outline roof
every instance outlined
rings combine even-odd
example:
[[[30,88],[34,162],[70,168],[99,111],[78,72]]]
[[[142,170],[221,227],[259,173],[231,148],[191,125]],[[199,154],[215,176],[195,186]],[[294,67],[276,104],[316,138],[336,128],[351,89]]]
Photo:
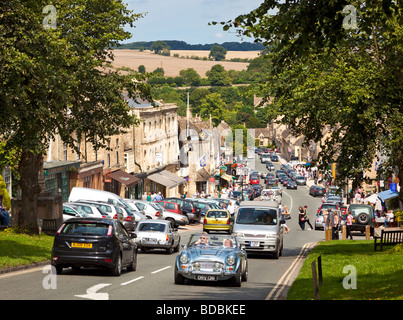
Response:
[[[240,203],[240,207],[250,206],[257,207],[274,207],[278,208],[279,207],[279,203],[274,201],[243,201]]]

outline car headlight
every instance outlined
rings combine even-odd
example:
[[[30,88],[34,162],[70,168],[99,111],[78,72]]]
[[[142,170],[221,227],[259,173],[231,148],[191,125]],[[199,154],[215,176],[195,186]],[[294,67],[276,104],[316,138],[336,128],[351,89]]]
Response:
[[[185,253],[181,255],[179,259],[181,263],[185,264],[186,263],[189,261],[189,258],[187,254]]]
[[[227,257],[226,261],[227,265],[234,265],[236,261],[235,257],[231,255]]]

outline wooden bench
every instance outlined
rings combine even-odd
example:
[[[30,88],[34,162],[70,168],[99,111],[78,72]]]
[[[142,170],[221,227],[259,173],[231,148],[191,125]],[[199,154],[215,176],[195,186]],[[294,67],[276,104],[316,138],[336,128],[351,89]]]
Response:
[[[375,252],[378,246],[380,247],[380,251],[382,251],[384,245],[385,246],[389,246],[403,243],[403,230],[381,230],[381,235],[379,236],[374,235],[374,248]]]

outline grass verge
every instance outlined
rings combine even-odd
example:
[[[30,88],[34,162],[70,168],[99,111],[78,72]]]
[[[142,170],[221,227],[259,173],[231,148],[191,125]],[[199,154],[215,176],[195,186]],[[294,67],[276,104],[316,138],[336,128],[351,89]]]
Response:
[[[54,237],[43,234],[33,236],[14,232],[13,229],[6,229],[0,233],[0,269],[19,266],[39,262],[50,260],[51,256],[51,250]]]
[[[399,300],[403,299],[403,246],[401,245],[389,248],[383,251],[374,251],[374,245],[373,241],[366,240],[362,241],[342,240],[321,242],[310,252],[301,269],[299,275],[290,288],[287,298],[289,300],[315,300],[313,285],[311,263],[316,259],[316,266],[318,256],[321,255],[322,263],[323,285],[319,287],[320,299],[323,300]],[[355,269],[356,289],[345,289],[342,282],[353,285],[353,279],[354,273]],[[348,267],[343,271],[346,266]]]

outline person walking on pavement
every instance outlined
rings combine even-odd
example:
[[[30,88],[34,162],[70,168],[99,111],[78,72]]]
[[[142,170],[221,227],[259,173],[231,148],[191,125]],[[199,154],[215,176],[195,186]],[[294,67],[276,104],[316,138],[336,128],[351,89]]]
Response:
[[[304,208],[304,214],[305,212],[304,218],[306,223],[308,223],[309,227],[311,228],[307,230],[312,230],[314,229],[311,224],[309,220],[309,215],[307,209],[307,205],[305,205]]]
[[[304,217],[305,213],[302,206],[299,206],[299,220],[298,218],[299,225],[301,229],[301,230],[305,230],[305,219]]]
[[[347,212],[346,223],[346,238],[350,237],[351,241],[353,238],[351,232],[351,228],[353,220],[353,216],[351,215],[351,211],[349,211]]]

